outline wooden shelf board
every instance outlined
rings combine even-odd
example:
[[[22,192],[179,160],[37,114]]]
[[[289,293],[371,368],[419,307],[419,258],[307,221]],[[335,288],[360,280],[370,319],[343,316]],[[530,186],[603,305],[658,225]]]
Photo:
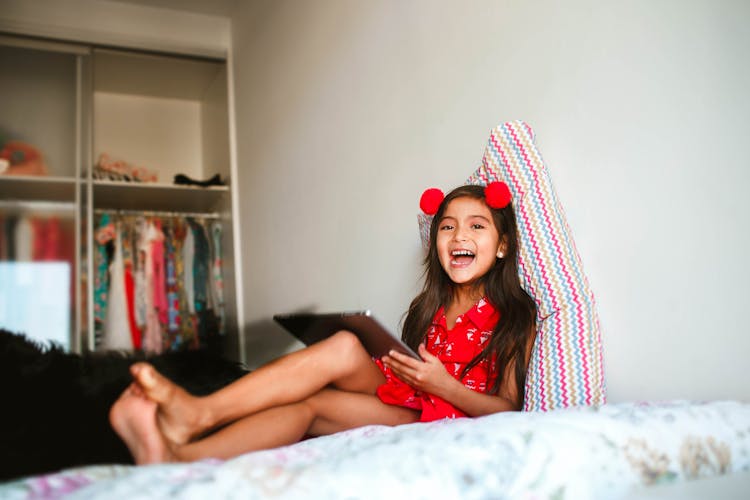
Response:
[[[33,176],[13,176],[5,175],[0,177],[0,199],[7,200],[69,202],[75,202],[75,193],[76,179],[71,177]]]
[[[94,181],[94,202],[95,208],[111,209],[176,211],[205,212],[216,210],[222,200],[229,192],[228,186],[214,186],[205,188],[188,186],[150,183],[133,183],[110,181]]]

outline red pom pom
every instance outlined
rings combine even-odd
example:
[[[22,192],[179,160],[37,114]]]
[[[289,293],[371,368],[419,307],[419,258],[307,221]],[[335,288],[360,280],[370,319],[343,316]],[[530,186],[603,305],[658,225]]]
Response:
[[[511,201],[511,194],[509,188],[506,183],[497,181],[495,181],[487,185],[484,192],[487,205],[494,209],[501,209],[506,207]]]
[[[426,190],[425,190],[420,199],[420,208],[426,215],[434,215],[437,211],[444,198],[444,195],[442,191],[436,188],[431,188]]]

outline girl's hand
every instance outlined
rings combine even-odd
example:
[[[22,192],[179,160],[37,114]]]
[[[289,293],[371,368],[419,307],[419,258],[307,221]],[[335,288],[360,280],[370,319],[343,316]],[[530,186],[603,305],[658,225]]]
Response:
[[[424,361],[417,360],[407,355],[392,351],[382,358],[383,363],[392,370],[398,378],[416,390],[439,396],[443,395],[453,386],[462,384],[447,372],[441,361],[435,356],[429,353],[423,344],[419,344],[418,352]]]

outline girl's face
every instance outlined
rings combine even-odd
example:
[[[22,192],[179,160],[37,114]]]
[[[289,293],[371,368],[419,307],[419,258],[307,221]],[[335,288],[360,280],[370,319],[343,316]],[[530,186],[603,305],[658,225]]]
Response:
[[[489,208],[483,200],[469,197],[460,197],[449,202],[437,226],[436,247],[441,265],[452,281],[459,285],[472,285],[492,268],[499,252],[504,250],[504,244],[495,225]]]

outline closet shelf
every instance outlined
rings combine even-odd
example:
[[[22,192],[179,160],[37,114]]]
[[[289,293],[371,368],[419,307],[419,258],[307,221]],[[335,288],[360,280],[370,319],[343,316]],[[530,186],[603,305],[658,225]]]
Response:
[[[70,177],[34,176],[12,176],[4,175],[0,177],[0,199],[4,200],[39,201],[66,202],[71,202],[75,201],[76,178]]]
[[[229,191],[227,186],[198,187],[177,185],[146,183],[133,183],[98,180],[93,182],[95,208],[102,209],[116,209],[166,211],[207,212],[218,210]]]

